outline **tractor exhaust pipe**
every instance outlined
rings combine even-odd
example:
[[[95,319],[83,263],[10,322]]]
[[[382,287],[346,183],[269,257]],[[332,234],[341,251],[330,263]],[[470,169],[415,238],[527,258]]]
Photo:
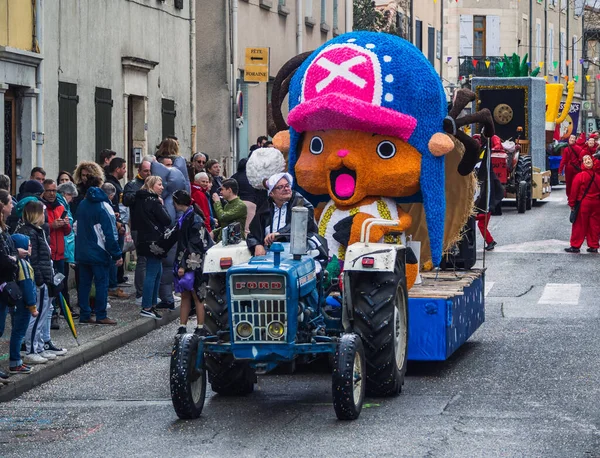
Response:
[[[302,255],[305,255],[307,251],[307,237],[308,215],[308,208],[298,206],[292,208],[290,243],[290,252],[293,256],[294,260],[300,260]]]

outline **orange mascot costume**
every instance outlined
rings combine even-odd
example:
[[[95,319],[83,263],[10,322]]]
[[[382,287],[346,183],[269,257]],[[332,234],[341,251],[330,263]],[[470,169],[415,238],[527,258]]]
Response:
[[[362,222],[367,218],[376,217],[397,221],[397,226],[374,227],[369,241],[392,240],[388,234],[406,231],[411,225],[411,216],[400,208],[400,203],[422,202],[425,211],[433,264],[439,265],[442,255],[445,210],[444,155],[453,150],[455,144],[443,131],[443,124],[447,111],[447,102],[439,77],[420,51],[407,41],[389,34],[366,32],[353,32],[334,38],[310,54],[294,74],[289,83],[289,168],[302,192],[313,201],[328,201],[319,217],[319,233],[328,240],[330,256],[342,260],[347,246],[359,240]],[[407,287],[413,286],[419,268],[414,255],[408,249],[407,260]]]

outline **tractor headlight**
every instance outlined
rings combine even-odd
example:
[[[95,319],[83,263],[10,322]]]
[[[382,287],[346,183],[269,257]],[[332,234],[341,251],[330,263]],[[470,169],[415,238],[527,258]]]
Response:
[[[274,339],[279,339],[284,335],[285,329],[283,323],[282,323],[278,321],[272,321],[268,326],[267,331],[270,337]]]
[[[244,339],[248,338],[252,335],[253,331],[253,327],[252,324],[246,321],[241,321],[236,327],[236,332],[238,336]]]

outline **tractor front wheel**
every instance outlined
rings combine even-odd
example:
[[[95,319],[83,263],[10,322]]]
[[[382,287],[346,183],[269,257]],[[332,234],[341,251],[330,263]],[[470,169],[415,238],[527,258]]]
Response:
[[[334,366],[332,378],[332,390],[334,409],[339,420],[353,420],[357,419],[361,412],[365,394],[366,370],[364,348],[360,337],[355,334],[344,334],[341,338],[334,359]]]
[[[172,402],[177,416],[181,419],[194,419],[199,417],[202,411],[204,405],[206,393],[206,373],[203,366],[196,367],[199,337],[193,334],[184,334],[176,338],[171,357],[170,372],[170,387]]]

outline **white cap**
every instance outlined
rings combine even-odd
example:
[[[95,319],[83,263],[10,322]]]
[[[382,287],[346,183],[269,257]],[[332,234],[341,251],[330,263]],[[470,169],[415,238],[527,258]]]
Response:
[[[285,178],[292,187],[293,185],[293,180],[292,176],[288,173],[278,173],[274,175],[272,175],[267,181],[267,186],[269,195],[270,194],[279,181],[283,178]]]

